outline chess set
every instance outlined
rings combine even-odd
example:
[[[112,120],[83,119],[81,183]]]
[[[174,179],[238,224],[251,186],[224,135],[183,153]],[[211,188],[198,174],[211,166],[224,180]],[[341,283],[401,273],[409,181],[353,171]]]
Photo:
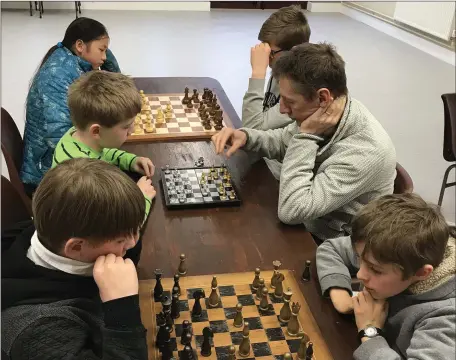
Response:
[[[293,275],[292,271],[278,269],[281,265],[280,261],[274,261],[274,271],[260,271],[257,267],[256,272],[228,274],[213,276],[186,276],[185,255],[181,254],[181,263],[174,278],[162,278],[162,272],[156,269],[156,280],[142,282],[140,289],[142,322],[148,330],[149,359],[158,360],[193,360],[207,358],[213,360],[234,360],[247,359],[276,360],[328,360],[333,359]],[[306,263],[305,277],[310,272]]]
[[[126,143],[131,142],[175,140],[194,140],[209,139],[225,126],[232,126],[231,121],[224,111],[222,106],[219,102],[216,94],[211,90],[204,88],[201,98],[197,89],[193,89],[193,95],[189,94],[190,89],[186,86],[184,93],[168,94],[145,94],[143,90],[140,91],[142,102],[141,112],[136,116],[134,124],[134,132],[128,137]]]
[[[168,164],[161,172],[161,181],[166,207],[170,209],[210,207],[233,206],[240,206],[241,200],[233,182],[232,183],[231,175],[225,165],[220,166],[204,167],[202,158],[195,162],[196,167],[182,168],[175,168],[171,169]]]

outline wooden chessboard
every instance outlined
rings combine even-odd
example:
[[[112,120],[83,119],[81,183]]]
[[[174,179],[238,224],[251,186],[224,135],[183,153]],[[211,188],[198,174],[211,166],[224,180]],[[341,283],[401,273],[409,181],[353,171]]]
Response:
[[[148,100],[156,130],[153,134],[145,132],[146,124],[145,125],[146,115],[141,114],[141,118],[142,122],[141,126],[142,132],[138,134],[133,133],[127,138],[126,142],[147,142],[171,140],[194,140],[209,139],[218,132],[214,128],[214,123],[210,130],[206,130],[201,123],[201,119],[198,113],[198,105],[193,104],[193,108],[189,109],[181,103],[185,95],[184,93],[176,93],[174,94],[144,94]],[[164,119],[162,124],[156,122],[157,109],[161,107],[164,112],[168,104],[171,104],[172,110],[172,117],[169,119]],[[217,103],[223,112],[223,126],[233,127],[232,122],[223,108],[222,104],[217,99]]]
[[[192,167],[190,168],[177,168],[161,169],[161,182],[164,195],[165,205],[170,209],[193,208],[227,206],[240,206],[241,202],[238,192],[232,182],[229,187],[227,180],[223,179],[222,171],[227,168],[219,167]],[[217,179],[207,180],[203,186],[200,181],[204,172],[206,180],[212,169],[217,175]],[[219,190],[221,185],[226,193],[222,196]]]
[[[234,345],[236,349],[236,359],[282,360],[285,353],[290,352],[295,360],[301,338],[289,336],[286,331],[287,325],[279,322],[278,315],[283,304],[272,296],[273,291],[269,286],[273,271],[262,271],[260,276],[264,278],[268,287],[270,295],[270,309],[266,311],[259,310],[259,302],[255,297],[250,285],[254,278],[254,272],[226,274],[217,275],[218,291],[221,297],[221,304],[216,308],[208,308],[207,302],[211,289],[212,276],[199,276],[181,277],[180,282],[181,291],[180,302],[180,317],[174,321],[174,326],[171,336],[174,357],[178,359],[179,352],[184,348],[180,341],[183,320],[188,320],[191,324],[193,334],[192,347],[196,352],[198,359],[226,360],[229,346]],[[298,318],[302,330],[314,344],[314,360],[329,360],[333,359],[308,306],[291,271],[287,270],[280,270],[286,276],[283,285],[285,291],[289,287],[293,293],[291,302],[299,302],[301,308]],[[149,354],[149,359],[156,360],[161,358],[158,350],[155,346],[155,341],[158,330],[157,325],[157,315],[162,309],[161,303],[154,301],[153,294],[155,280],[140,281],[140,300],[142,321],[147,330],[147,339]],[[242,328],[232,326],[237,303],[243,304],[243,314],[244,320],[249,322],[251,349],[250,355],[246,358],[240,357],[238,353],[239,344],[242,338]],[[206,358],[201,355],[200,350],[203,339],[202,332],[205,327],[211,327],[214,333],[212,350],[212,354]],[[200,299],[204,314],[199,318],[192,318],[191,310],[195,301],[192,297],[193,292],[199,289],[204,289],[207,299]],[[167,296],[170,292],[174,283],[173,279],[167,278],[161,280]]]

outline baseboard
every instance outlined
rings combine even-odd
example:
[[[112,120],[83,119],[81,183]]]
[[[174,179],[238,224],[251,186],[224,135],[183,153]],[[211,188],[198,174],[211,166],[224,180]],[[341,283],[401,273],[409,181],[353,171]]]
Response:
[[[81,10],[116,10],[157,11],[210,11],[210,1],[201,1],[197,2],[191,1],[165,2],[167,1],[153,2],[149,2],[125,1],[121,2],[109,1],[102,1],[90,2],[82,1]],[[44,10],[75,10],[75,5],[73,1],[46,1],[44,4]],[[29,9],[29,1],[1,1],[1,9]]]
[[[310,12],[341,12],[342,6],[340,1],[336,2],[326,1],[309,1],[307,5],[307,10]]]
[[[435,57],[451,65],[455,66],[456,62],[454,49],[452,50],[445,48],[423,38],[401,29],[395,26],[357,10],[346,6],[341,6],[341,13],[376,29],[414,47]]]

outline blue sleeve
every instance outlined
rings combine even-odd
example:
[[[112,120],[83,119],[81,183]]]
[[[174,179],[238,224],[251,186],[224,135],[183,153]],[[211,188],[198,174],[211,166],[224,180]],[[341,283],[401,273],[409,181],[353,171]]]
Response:
[[[121,71],[119,67],[118,63],[114,55],[110,49],[107,49],[106,54],[106,60],[102,66],[101,65],[101,70],[103,70],[111,72],[115,72],[120,73]]]

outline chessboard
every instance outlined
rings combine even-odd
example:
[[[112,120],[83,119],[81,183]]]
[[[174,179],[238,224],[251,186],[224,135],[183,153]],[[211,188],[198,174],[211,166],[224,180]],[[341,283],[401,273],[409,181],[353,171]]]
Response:
[[[197,89],[193,89],[193,94],[189,94],[189,90],[187,87],[183,93],[155,94],[146,94],[142,91],[140,91],[142,99],[142,109],[135,119],[134,130],[132,134],[126,140],[127,143],[136,142],[148,142],[174,140],[202,140],[209,139],[223,127],[233,127],[231,119],[224,110],[222,105],[218,100],[217,95],[211,90],[205,88],[201,97]]]
[[[173,326],[170,334],[173,357],[177,359],[182,358],[184,345],[180,344],[184,320],[189,321],[192,335],[191,346],[195,355],[195,359],[228,360],[230,347],[234,344],[235,352],[235,359],[283,360],[285,354],[290,353],[293,359],[297,359],[297,353],[303,340],[306,344],[313,343],[313,360],[329,360],[333,358],[291,271],[281,270],[286,279],[282,282],[284,291],[292,290],[291,303],[296,302],[302,305],[297,317],[300,330],[298,336],[290,336],[287,331],[287,324],[279,320],[280,311],[284,304],[283,299],[274,298],[274,290],[269,286],[273,271],[261,271],[261,277],[265,279],[269,295],[268,310],[264,311],[259,308],[260,301],[255,298],[255,292],[252,288],[255,272],[225,274],[217,275],[217,292],[220,297],[220,303],[214,308],[209,306],[208,298],[210,297],[212,276],[198,276],[180,277],[179,317],[173,320]],[[147,340],[150,359],[157,360],[162,358],[156,343],[159,315],[162,310],[162,302],[154,300],[155,280],[140,281],[140,300],[142,321],[147,330]],[[239,346],[242,339],[243,327],[234,327],[234,320],[237,304],[242,304],[243,324],[249,322],[250,354],[245,357],[239,356]],[[206,326],[212,330],[213,335],[210,339],[211,353],[208,357],[201,356],[201,348],[203,341],[203,330]],[[195,291],[203,289],[206,297],[200,300],[202,310],[199,317],[192,316],[192,309],[195,302],[193,295]],[[169,290],[173,288],[174,278],[160,279],[164,290],[162,297],[171,295]]]
[[[168,167],[161,169],[161,183],[166,207],[170,209],[190,208],[232,206],[240,206],[241,200],[234,184],[232,183],[231,176],[226,166],[208,167],[170,168]]]

